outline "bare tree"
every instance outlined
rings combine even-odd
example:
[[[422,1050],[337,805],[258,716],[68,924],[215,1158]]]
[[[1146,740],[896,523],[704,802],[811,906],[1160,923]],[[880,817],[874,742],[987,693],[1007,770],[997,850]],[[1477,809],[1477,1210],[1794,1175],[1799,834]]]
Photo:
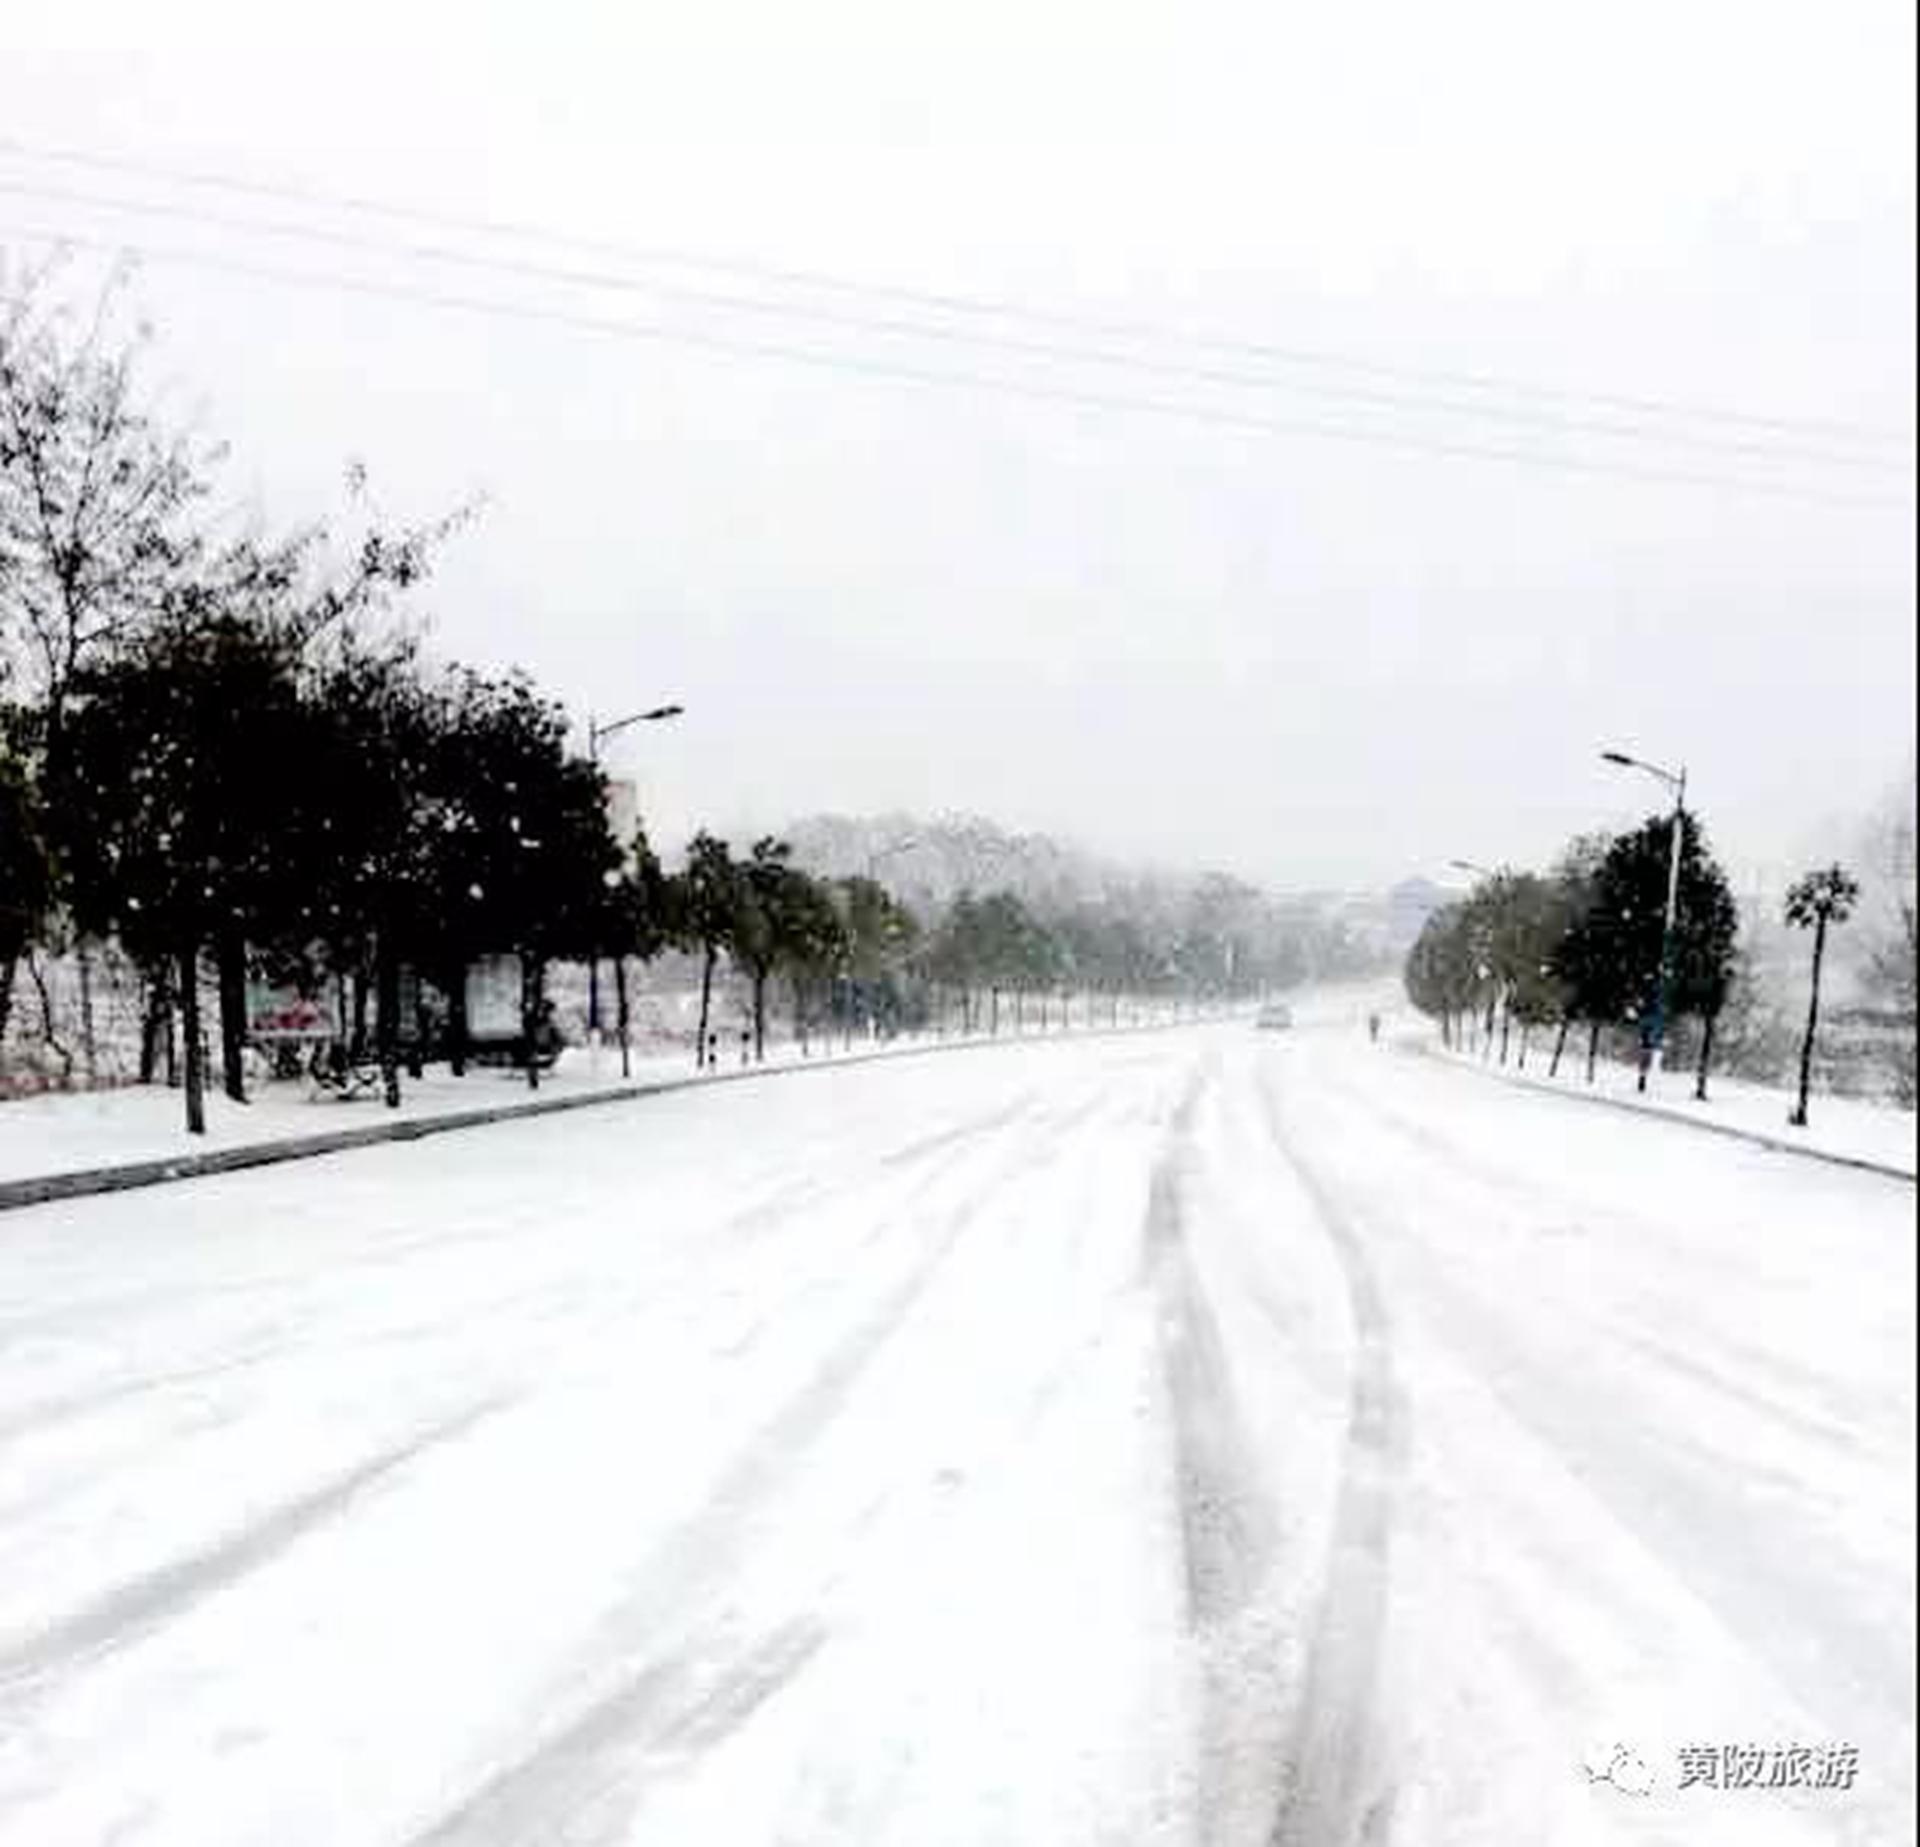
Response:
[[[1920,949],[1920,906],[1916,902],[1916,826],[1914,773],[1912,764],[1885,796],[1866,825],[1857,849],[1863,858],[1864,915],[1868,928],[1863,981],[1882,1009],[1892,1037],[1889,1050],[1895,1099],[1911,1108],[1916,1092],[1916,1025],[1920,987],[1916,980],[1916,951]]]
[[[123,273],[108,282],[85,317],[78,314],[59,295],[57,263],[0,280],[0,597],[8,628],[0,633],[0,648],[23,672],[27,696],[39,719],[42,751],[57,757],[74,677],[98,651],[151,619],[200,548],[192,517],[219,451],[167,430],[154,418],[139,384],[138,363],[149,336],[144,326],[123,341],[116,330]]]

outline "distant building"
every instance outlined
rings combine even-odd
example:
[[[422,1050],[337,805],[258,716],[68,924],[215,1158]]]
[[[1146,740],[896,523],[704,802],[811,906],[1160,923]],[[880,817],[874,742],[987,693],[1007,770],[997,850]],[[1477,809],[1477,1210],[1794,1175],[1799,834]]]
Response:
[[[506,955],[487,955],[470,964],[466,976],[466,1003],[469,1032],[481,1036],[518,1034],[521,1024],[521,966],[517,957]]]
[[[1386,900],[1388,937],[1391,948],[1398,954],[1412,946],[1429,917],[1449,900],[1450,893],[1429,879],[1417,876],[1399,882],[1389,889]]]

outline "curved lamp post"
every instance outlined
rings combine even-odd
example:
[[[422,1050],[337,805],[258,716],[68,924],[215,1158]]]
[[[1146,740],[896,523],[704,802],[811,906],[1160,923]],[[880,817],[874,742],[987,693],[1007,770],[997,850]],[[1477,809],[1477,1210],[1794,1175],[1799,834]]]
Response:
[[[590,715],[587,727],[588,757],[597,765],[599,761],[600,747],[605,740],[634,725],[669,720],[682,715],[684,707],[676,703],[669,703],[630,714],[603,724]],[[599,959],[596,946],[589,958],[588,1025],[590,1043],[597,1044],[600,1030],[599,978]]]
[[[1687,775],[1684,765],[1677,772],[1612,749],[1599,752],[1602,760],[1615,766],[1637,769],[1652,776],[1672,793],[1674,801],[1670,826],[1669,872],[1654,1010],[1644,1037],[1647,1053],[1638,1077],[1638,1089],[1646,1091],[1649,1075],[1661,1068],[1672,977],[1673,947],[1682,850],[1684,835],[1683,822]]]

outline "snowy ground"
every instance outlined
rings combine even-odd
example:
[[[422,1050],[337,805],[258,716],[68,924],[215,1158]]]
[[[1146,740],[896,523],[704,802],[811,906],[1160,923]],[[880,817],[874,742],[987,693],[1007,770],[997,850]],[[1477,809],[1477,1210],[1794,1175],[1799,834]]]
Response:
[[[10,1842],[491,1842],[1309,1843],[1896,1842],[1913,1838],[1915,1409],[1913,1189],[1373,1048],[1340,1009],[1305,1009],[1293,1035],[1222,1026],[855,1066],[813,1079],[719,1088],[10,1215],[0,1221],[0,1839]],[[1851,1790],[1678,1789],[1681,1746],[1854,1745]]]
[[[376,1091],[343,1098],[315,1091],[302,1080],[255,1083],[246,1104],[231,1103],[214,1084],[206,1094],[206,1131],[198,1138],[185,1133],[181,1092],[160,1086],[131,1086],[91,1092],[48,1093],[0,1102],[0,1182],[169,1158],[189,1153],[283,1141],[397,1120],[446,1115],[543,1098],[647,1089],[696,1077],[691,1047],[670,1043],[632,1052],[624,1079],[617,1047],[568,1048],[530,1092],[523,1071],[477,1065],[456,1079],[442,1066],[429,1067],[421,1079],[402,1077],[402,1103],[390,1111]],[[769,1039],[764,1064],[775,1068],[960,1041],[960,1036],[907,1035],[885,1042],[856,1035],[803,1047],[789,1038]],[[727,1042],[713,1071],[724,1078],[748,1068],[737,1042]],[[1152,1025],[1155,1017],[1143,1005],[1128,1025]],[[1040,1036],[1037,1028],[1017,1036],[1009,1023],[1005,1037]]]
[[[1796,1129],[1787,1119],[1796,1099],[1790,1091],[1717,1075],[1711,1078],[1707,1101],[1695,1100],[1693,1072],[1678,1070],[1655,1074],[1645,1095],[1637,1090],[1637,1072],[1613,1061],[1598,1064],[1593,1085],[1585,1083],[1583,1047],[1570,1043],[1558,1077],[1548,1077],[1550,1047],[1533,1046],[1525,1071],[1473,1051],[1444,1052],[1434,1029],[1424,1023],[1394,1033],[1396,1042],[1516,1081],[1573,1093],[1601,1096],[1642,1109],[1729,1128],[1824,1153],[1896,1167],[1912,1175],[1920,1165],[1920,1134],[1915,1113],[1888,1103],[1816,1093],[1810,1099],[1808,1126]]]
[[[62,1173],[330,1132],[403,1116],[432,1115],[524,1100],[529,1094],[523,1073],[478,1067],[457,1081],[437,1067],[419,1081],[404,1079],[401,1109],[389,1113],[376,1093],[345,1099],[313,1094],[298,1081],[258,1084],[246,1105],[233,1104],[215,1089],[208,1091],[206,1135],[192,1138],[184,1131],[182,1093],[159,1086],[136,1086],[91,1092],[49,1093],[0,1103],[0,1181]],[[617,1054],[603,1054],[597,1070],[585,1051],[568,1051],[541,1083],[540,1096],[616,1087],[619,1077]],[[634,1061],[634,1078],[638,1083],[691,1074],[690,1051]]]

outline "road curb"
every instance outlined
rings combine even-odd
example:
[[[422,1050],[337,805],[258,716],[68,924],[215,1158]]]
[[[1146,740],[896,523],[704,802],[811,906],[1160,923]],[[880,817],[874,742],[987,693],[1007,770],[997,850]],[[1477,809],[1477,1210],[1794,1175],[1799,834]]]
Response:
[[[891,1047],[772,1066],[749,1067],[624,1084],[618,1087],[546,1098],[533,1096],[518,1101],[367,1124],[357,1127],[0,1182],[0,1212],[267,1166],[507,1122],[718,1086],[909,1057],[1164,1032],[1203,1023],[1187,1020],[1124,1026],[1086,1028],[1049,1037],[1040,1035],[975,1038]]]
[[[1402,1046],[1401,1049],[1448,1068],[1455,1068],[1535,1094],[1612,1109],[1645,1120],[1652,1120],[1740,1141],[1775,1152],[1894,1179],[1910,1185],[1920,1184],[1916,1171],[1868,1157],[1815,1148],[1757,1130],[1705,1120],[1658,1107],[1639,1104],[1626,1099],[1583,1090],[1564,1090],[1519,1074],[1492,1069],[1445,1056],[1426,1045]]]

